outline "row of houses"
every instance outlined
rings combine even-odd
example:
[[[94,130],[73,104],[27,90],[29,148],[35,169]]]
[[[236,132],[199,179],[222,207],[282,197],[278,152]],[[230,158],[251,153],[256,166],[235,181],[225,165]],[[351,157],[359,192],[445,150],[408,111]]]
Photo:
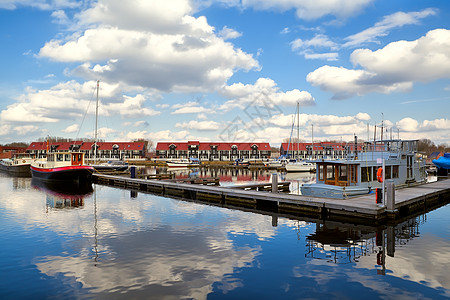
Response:
[[[104,160],[113,160],[142,159],[146,157],[147,150],[146,149],[146,142],[99,142],[95,143],[93,142],[74,141],[70,142],[54,142],[50,143],[46,142],[33,142],[26,148],[26,152],[38,158],[45,157],[48,152],[57,152],[76,151],[85,152],[85,159],[94,159],[96,151],[97,153],[97,158]]]
[[[268,159],[271,155],[271,148],[269,143],[238,143],[216,142],[209,142],[190,141],[186,142],[161,142],[157,143],[156,152],[156,156],[160,158],[173,159],[180,159],[195,158],[200,160],[219,161],[233,161],[237,159]]]

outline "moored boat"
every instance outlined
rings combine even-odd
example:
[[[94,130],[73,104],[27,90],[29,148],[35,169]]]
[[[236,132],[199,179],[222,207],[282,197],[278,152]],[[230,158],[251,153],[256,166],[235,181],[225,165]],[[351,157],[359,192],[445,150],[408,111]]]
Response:
[[[31,173],[30,166],[33,161],[35,161],[35,158],[31,157],[27,154],[22,155],[17,154],[13,158],[1,159],[0,162],[0,170],[16,176],[31,176]]]
[[[286,172],[314,172],[315,168],[315,164],[313,163],[301,160],[294,160],[292,161],[288,161],[285,165]]]
[[[129,166],[127,162],[116,160],[118,161],[109,161],[105,163],[95,164],[89,166],[92,166],[96,171],[100,172],[111,171],[125,171],[127,170]]]
[[[170,160],[166,161],[166,163],[168,166],[169,167],[184,168],[191,167],[195,167],[200,165],[200,161],[197,159],[173,159],[175,160]]]
[[[424,162],[417,157],[417,140],[382,140],[372,144],[366,143],[364,151],[360,152],[348,153],[347,159],[327,160],[316,160],[316,183],[308,184],[304,184],[301,188],[302,195],[342,199],[353,196],[370,193],[374,189],[382,187],[383,175],[385,180],[392,180],[396,187],[405,187],[414,184],[426,183],[427,178]],[[384,176],[380,170],[384,159]]]
[[[84,164],[84,153],[80,152],[53,152],[47,154],[46,160],[38,160],[32,163],[31,166],[32,177],[38,179],[48,181],[61,181],[78,183],[91,182],[94,169],[93,167]]]

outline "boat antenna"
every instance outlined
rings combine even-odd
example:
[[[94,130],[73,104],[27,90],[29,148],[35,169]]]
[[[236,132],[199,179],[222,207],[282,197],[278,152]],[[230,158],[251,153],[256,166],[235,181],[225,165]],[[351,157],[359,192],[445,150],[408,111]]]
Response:
[[[381,130],[381,141],[383,141],[383,137],[384,125],[384,113],[382,113],[382,117]]]
[[[97,148],[98,130],[98,107],[99,89],[99,80],[97,80],[96,101],[96,115],[95,130],[94,147],[94,164],[96,163],[97,153]]]

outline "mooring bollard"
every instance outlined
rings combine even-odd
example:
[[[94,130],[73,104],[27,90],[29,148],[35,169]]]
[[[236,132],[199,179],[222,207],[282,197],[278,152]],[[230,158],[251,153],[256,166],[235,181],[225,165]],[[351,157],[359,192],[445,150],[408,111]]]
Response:
[[[278,192],[278,175],[279,174],[276,173],[272,174],[272,192]]]
[[[395,209],[395,186],[394,182],[395,181],[389,180],[387,181],[386,182],[386,209],[389,211],[394,211]]]

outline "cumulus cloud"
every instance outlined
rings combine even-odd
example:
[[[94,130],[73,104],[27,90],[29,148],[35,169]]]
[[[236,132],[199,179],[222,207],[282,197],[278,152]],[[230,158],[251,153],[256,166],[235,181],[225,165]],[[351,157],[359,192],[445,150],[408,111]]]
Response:
[[[95,115],[94,95],[96,88],[96,81],[91,81],[81,84],[75,81],[67,81],[69,82],[60,83],[46,90],[36,90],[28,88],[25,94],[21,95],[16,103],[10,105],[0,113],[0,117],[3,122],[32,123],[55,123],[62,120],[76,120],[81,122],[81,117],[86,113],[91,115]],[[151,116],[159,114],[159,112],[145,106],[146,96],[140,94],[133,96],[122,95],[122,86],[102,83],[101,88],[101,98],[99,106],[99,115],[145,116]]]
[[[238,37],[242,36],[242,33],[240,33],[232,29],[227,27],[228,26],[224,26],[220,32],[217,34],[225,40],[238,38]]]
[[[188,140],[200,140],[204,141],[209,139],[206,138],[194,137],[189,132],[185,130],[176,132],[169,130],[165,130],[154,132],[149,132],[144,130],[144,131],[127,132],[123,137],[129,140],[133,140],[142,138],[148,140],[163,142],[183,141]]]
[[[260,78],[253,84],[249,84],[237,83],[224,87],[221,93],[225,98],[230,99],[221,106],[220,109],[226,111],[236,108],[241,108],[241,109],[250,104],[260,106],[268,107],[272,108],[277,105],[283,105],[294,106],[299,102],[301,106],[315,105],[315,100],[309,92],[303,91],[296,89],[284,92],[280,91],[275,81],[269,78]]]
[[[82,29],[81,34],[77,32],[62,39],[55,39],[45,44],[39,52],[39,56],[62,62],[83,62],[71,72],[86,79],[99,79],[112,83],[123,82],[130,85],[137,85],[162,91],[173,92],[213,91],[221,87],[238,70],[259,69],[259,65],[252,55],[244,52],[224,40],[238,36],[237,32],[227,28],[222,29],[223,37],[219,36],[203,16],[192,17],[193,10],[188,0],[165,1],[161,0],[155,1],[136,0],[132,3],[116,0],[105,1],[101,0],[92,7],[82,12],[77,16],[78,24]]]
[[[80,127],[79,124],[73,124],[67,127],[63,130],[62,131],[66,133],[73,133],[78,131]]]
[[[439,79],[450,77],[450,30],[442,29],[437,29],[428,32],[425,36],[413,41],[400,41],[391,43],[381,49],[374,51],[367,49],[357,49],[351,55],[351,61],[355,66],[360,65],[363,69],[352,70],[343,67],[323,66],[308,74],[307,81],[313,85],[318,86],[323,90],[333,92],[333,99],[343,99],[358,95],[362,95],[372,92],[390,93],[394,91],[405,91],[411,89],[414,82],[428,82]]]
[[[217,122],[213,121],[200,121],[192,120],[188,122],[180,122],[175,124],[175,127],[178,128],[193,130],[204,131],[213,131],[218,130],[221,128],[221,124]]]

